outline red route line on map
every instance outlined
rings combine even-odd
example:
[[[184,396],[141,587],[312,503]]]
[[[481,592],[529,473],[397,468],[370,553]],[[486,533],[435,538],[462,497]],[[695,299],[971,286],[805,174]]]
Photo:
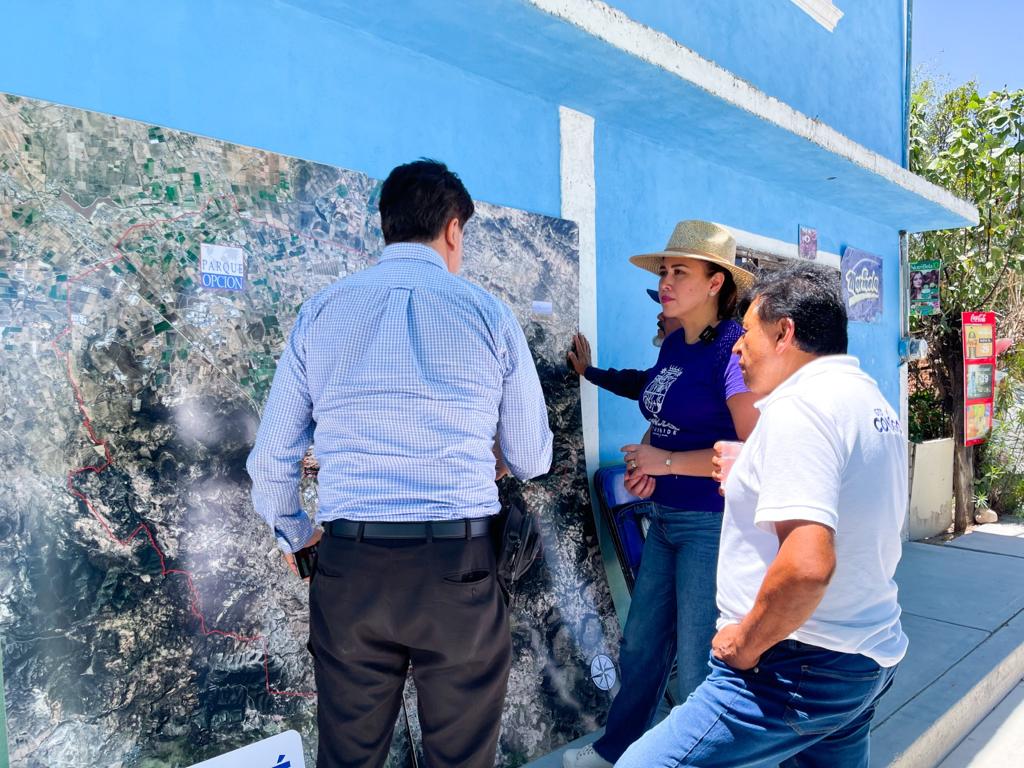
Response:
[[[260,643],[262,647],[266,690],[270,695],[312,698],[317,694],[312,691],[281,691],[273,688],[270,683],[268,643],[262,635],[247,635],[208,627],[199,604],[199,597],[192,574],[185,570],[167,567],[164,553],[157,543],[150,526],[142,522],[124,539],[118,537],[105,517],[96,510],[87,496],[76,488],[74,482],[78,476],[90,472],[98,474],[113,466],[114,462],[108,442],[99,438],[94,429],[77,382],[72,371],[70,353],[63,352],[58,345],[61,340],[71,335],[74,324],[71,309],[71,286],[91,274],[124,259],[126,254],[119,249],[125,239],[135,231],[159,225],[172,223],[189,216],[201,215],[214,199],[231,199],[235,212],[241,215],[234,195],[225,195],[207,201],[200,210],[183,213],[179,216],[134,224],[123,232],[113,246],[116,254],[70,277],[67,282],[66,301],[68,326],[51,341],[55,355],[64,361],[66,370],[83,423],[93,446],[103,446],[105,459],[102,464],[85,466],[69,471],[66,481],[67,491],[84,504],[94,519],[98,521],[113,541],[126,548],[141,532],[159,557],[162,576],[179,575],[185,578],[191,596],[190,611],[198,621],[203,636],[213,635],[232,639],[245,644]],[[277,229],[300,237],[330,244],[354,252],[352,248],[339,242],[297,233],[282,226],[241,216],[243,220]]]

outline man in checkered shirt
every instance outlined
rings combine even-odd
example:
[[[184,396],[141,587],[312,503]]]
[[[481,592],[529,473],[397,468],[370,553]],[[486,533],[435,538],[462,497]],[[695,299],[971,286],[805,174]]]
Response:
[[[310,592],[310,635],[318,692],[319,768],[384,764],[410,662],[417,687],[426,757],[431,766],[493,766],[511,654],[511,641],[505,605],[495,578],[495,555],[488,530],[492,516],[499,512],[494,449],[499,447],[509,471],[523,481],[549,471],[553,442],[538,376],[523,333],[510,309],[485,291],[456,276],[462,261],[463,228],[475,209],[463,183],[441,163],[425,160],[396,167],[383,184],[379,206],[385,246],[377,265],[340,280],[304,304],[281,357],[248,467],[256,511],[269,523],[286,555],[319,542],[318,561]],[[298,488],[302,459],[311,441],[319,464],[317,521],[324,531],[315,530],[299,505]]]

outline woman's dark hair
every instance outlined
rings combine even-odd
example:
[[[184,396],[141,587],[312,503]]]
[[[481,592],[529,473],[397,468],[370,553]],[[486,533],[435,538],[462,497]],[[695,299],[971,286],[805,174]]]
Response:
[[[738,299],[738,289],[732,274],[728,269],[711,262],[705,261],[707,277],[711,277],[718,272],[726,277],[717,295],[718,303],[718,320],[735,319]]]
[[[839,272],[823,265],[807,263],[795,263],[778,270],[762,272],[751,290],[740,303],[740,312],[744,314],[753,302],[759,298],[757,314],[762,323],[774,323],[786,317],[794,321],[796,346],[803,351],[816,355],[845,354],[848,348],[847,311],[841,294]]]
[[[379,206],[382,230],[385,244],[401,242],[429,242],[441,235],[448,221],[455,217],[464,228],[474,212],[474,205],[466,189],[457,175],[449,170],[444,163],[428,159],[422,159],[393,169],[382,185]]]

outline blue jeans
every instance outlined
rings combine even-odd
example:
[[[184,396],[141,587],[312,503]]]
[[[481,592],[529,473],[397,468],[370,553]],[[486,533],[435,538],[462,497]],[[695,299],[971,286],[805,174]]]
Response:
[[[716,603],[716,571],[722,516],[720,512],[686,511],[654,504],[640,567],[624,632],[619,657],[621,688],[612,703],[604,734],[594,745],[596,752],[612,763],[650,727],[664,693],[673,658],[677,660],[677,676],[680,700],[685,699],[706,677],[708,655],[718,613]]]
[[[869,729],[878,701],[891,685],[896,667],[883,668],[864,655],[833,652],[787,639],[768,650],[754,669],[738,672],[711,656],[711,674],[685,703],[673,709],[669,717],[632,745],[615,765],[619,768],[675,768],[696,765],[702,768],[766,768],[780,765],[784,768],[867,768],[869,752]]]

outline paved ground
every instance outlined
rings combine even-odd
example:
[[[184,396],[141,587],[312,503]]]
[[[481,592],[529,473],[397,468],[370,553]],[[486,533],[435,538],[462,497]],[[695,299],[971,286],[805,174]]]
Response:
[[[940,764],[938,768],[1005,768],[1009,766],[1024,765],[1024,681],[1015,687],[1011,691],[984,720],[974,728]],[[1000,523],[975,527],[975,532],[1007,537],[1000,540],[988,538],[976,540],[963,536],[961,547],[988,547],[990,551],[1016,556],[1019,552],[1019,541],[1024,539],[1024,523],[1009,522]]]
[[[873,731],[872,766],[933,767],[1024,677],[1024,524],[1012,523],[976,527],[972,532],[941,545],[910,543],[905,545],[903,559],[897,573],[905,628],[912,644],[892,690],[881,704]]]

